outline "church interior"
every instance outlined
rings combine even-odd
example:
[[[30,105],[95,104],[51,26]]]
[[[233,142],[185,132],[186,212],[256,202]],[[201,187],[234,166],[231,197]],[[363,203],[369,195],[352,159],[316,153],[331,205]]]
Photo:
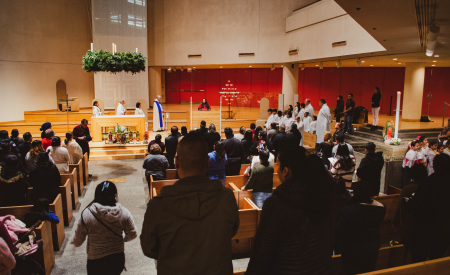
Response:
[[[201,131],[203,122],[224,140],[228,139],[227,128],[244,137],[248,129],[269,134],[274,117],[267,109],[282,111],[299,128],[306,155],[317,155],[325,132],[335,133],[345,119],[345,142],[353,147],[355,168],[361,165],[370,142],[383,154],[379,193],[372,198],[383,205],[386,211],[379,230],[380,245],[374,267],[368,274],[447,274],[450,266],[450,242],[443,256],[418,263],[401,237],[403,232],[394,225],[404,193],[405,159],[415,140],[429,140],[424,149],[437,144],[435,151],[442,147],[444,155],[450,155],[450,80],[450,0],[399,0],[393,1],[327,0],[108,0],[12,1],[0,0],[0,130],[19,133],[19,139],[30,133],[33,141],[44,139],[47,132],[43,125],[50,121],[53,138],[58,137],[62,144],[70,131],[78,143],[75,127],[90,132],[88,142],[81,141],[82,157],[60,174],[59,194],[48,207],[61,221],[57,224],[45,220],[33,230],[43,244],[31,257],[41,266],[45,274],[86,274],[86,243],[78,247],[73,244],[83,212],[97,196],[96,186],[108,180],[117,186],[118,200],[133,216],[138,238],[142,232],[147,205],[181,178],[172,157],[171,169],[164,169],[165,179],[155,180],[146,173],[145,162],[152,153],[151,146],[172,136],[171,130]],[[254,165],[243,160],[238,174],[226,175],[225,187],[233,192],[238,207],[240,227],[231,239],[231,256],[234,274],[252,274],[250,264],[262,211],[251,192],[245,189]],[[143,254],[139,239],[124,243],[127,274],[165,274],[152,259]],[[27,204],[9,205],[0,200],[0,216],[14,215],[19,219],[35,205],[32,185],[27,185]],[[296,123],[302,102],[315,108],[311,116],[317,130],[303,130],[303,114]],[[330,261],[335,274],[350,274],[340,253],[333,251]],[[274,160],[273,191],[285,181],[278,176],[280,163]],[[349,115],[346,104],[338,112],[339,98],[345,103],[351,93],[354,106]],[[328,108],[328,123],[319,131],[323,107]],[[374,89],[382,92],[378,105],[374,106]],[[5,183],[0,169],[0,194]],[[357,180],[357,168],[347,189]],[[160,143],[161,156],[169,154]],[[352,120],[348,129],[347,115]],[[276,123],[276,136],[281,124]],[[258,136],[252,140],[259,145]]]

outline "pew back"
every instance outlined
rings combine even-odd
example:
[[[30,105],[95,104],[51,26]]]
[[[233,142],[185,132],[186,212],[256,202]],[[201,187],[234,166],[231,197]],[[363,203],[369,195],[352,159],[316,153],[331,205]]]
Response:
[[[77,177],[78,195],[81,196],[82,196],[84,188],[83,177],[83,165],[82,160],[81,158],[77,164],[69,164],[69,171],[72,172],[75,168],[77,171]]]
[[[83,156],[82,162],[83,168],[83,182],[85,186],[88,183],[89,179],[88,159],[88,155],[86,152]]]
[[[392,221],[396,211],[398,202],[400,195],[398,194],[395,194],[391,195],[387,195],[374,197],[374,200],[378,201],[383,204],[386,210],[386,213],[382,224],[380,228],[380,231],[381,235],[386,235],[390,234],[395,233],[394,228],[392,225]]]
[[[70,179],[61,179],[61,186],[59,187],[61,195],[62,201],[62,207],[63,211],[64,223],[65,226],[69,226],[71,222],[73,215],[72,203]]]
[[[77,183],[77,169],[75,168],[68,174],[61,174],[61,180],[64,181],[68,179],[70,179],[71,190],[72,204],[73,209],[74,211],[77,207],[79,202],[78,190]]]
[[[305,131],[303,138],[303,142],[304,146],[307,151],[311,151],[315,150],[317,138],[317,135],[306,132]]]

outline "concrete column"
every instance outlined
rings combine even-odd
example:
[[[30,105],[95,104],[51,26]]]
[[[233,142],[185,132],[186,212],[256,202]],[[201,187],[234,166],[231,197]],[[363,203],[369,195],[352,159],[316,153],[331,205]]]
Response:
[[[425,63],[415,62],[407,62],[405,69],[405,77],[403,97],[402,114],[402,120],[407,121],[419,121],[421,116],[423,96],[425,73]]]
[[[161,95],[162,99],[163,104],[164,103],[166,102],[165,93],[165,85],[164,70],[163,70],[159,68],[150,68],[148,69],[149,79],[149,102],[153,102],[157,95]]]
[[[284,64],[283,68],[282,91],[282,92],[284,96],[284,105],[294,105],[294,94],[298,94],[298,77],[299,73],[298,69],[298,64],[286,63],[288,64]]]

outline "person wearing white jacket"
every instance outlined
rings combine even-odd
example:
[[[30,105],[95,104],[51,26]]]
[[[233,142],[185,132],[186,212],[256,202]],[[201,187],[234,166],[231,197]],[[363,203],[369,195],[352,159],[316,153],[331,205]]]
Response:
[[[83,154],[82,149],[78,143],[77,142],[73,140],[73,136],[72,132],[67,132],[66,134],[66,138],[62,146],[68,150],[70,159],[69,163],[72,164],[76,164],[83,158]]]
[[[316,128],[316,132],[317,138],[316,143],[320,143],[324,141],[324,133],[327,131],[331,131],[331,123],[332,119],[329,107],[328,107],[324,98],[319,101],[319,105],[321,108],[318,115],[317,119]]]
[[[69,153],[67,149],[63,147],[61,147],[61,141],[59,137],[53,137],[51,146],[48,147],[47,150],[54,161],[55,164],[61,174],[65,174],[69,173],[69,169],[70,157]]]

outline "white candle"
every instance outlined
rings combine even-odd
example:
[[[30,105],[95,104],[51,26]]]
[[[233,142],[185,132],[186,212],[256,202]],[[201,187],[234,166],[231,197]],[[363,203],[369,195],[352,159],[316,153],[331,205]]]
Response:
[[[91,43],[91,51],[93,51],[93,43]]]
[[[136,48],[136,53],[138,53],[138,48]]]
[[[114,44],[113,42],[112,45],[112,54],[114,54],[114,48],[115,50]]]
[[[117,46],[118,45],[114,44],[114,55],[117,51]]]
[[[394,138],[398,138],[399,121],[400,109],[400,105],[401,93],[399,90],[397,93],[397,101],[396,116],[395,127],[395,131]]]

